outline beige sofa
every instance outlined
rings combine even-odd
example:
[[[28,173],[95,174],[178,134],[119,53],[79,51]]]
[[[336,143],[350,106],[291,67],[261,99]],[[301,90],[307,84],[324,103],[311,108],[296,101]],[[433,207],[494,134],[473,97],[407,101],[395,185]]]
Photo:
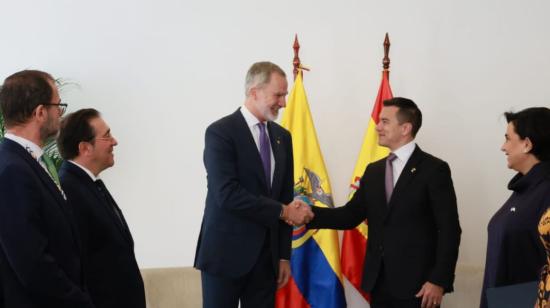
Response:
[[[191,267],[177,267],[173,268],[160,268],[142,269],[142,275],[145,283],[147,303],[147,308],[200,308],[202,305],[202,297],[200,272]],[[456,271],[455,288],[455,292],[445,296],[442,307],[445,308],[474,308],[479,306],[479,299],[483,275],[483,268],[479,266],[458,265]]]
[[[483,276],[484,272],[484,268],[480,266],[464,265],[458,264],[456,270],[455,275],[454,292],[446,295],[445,296],[442,303],[442,308],[475,308],[479,307],[479,303],[482,285]]]
[[[156,268],[142,269],[141,271],[145,286],[146,294],[147,308],[200,308],[202,305],[201,280],[199,271],[191,267],[176,267],[172,268]]]

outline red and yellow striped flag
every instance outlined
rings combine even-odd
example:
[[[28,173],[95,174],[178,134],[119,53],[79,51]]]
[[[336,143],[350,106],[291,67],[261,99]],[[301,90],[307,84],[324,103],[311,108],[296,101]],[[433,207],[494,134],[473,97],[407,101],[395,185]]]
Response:
[[[351,181],[349,199],[359,187],[360,180],[367,165],[388,155],[389,151],[386,147],[382,147],[378,145],[378,137],[375,128],[379,121],[379,115],[383,105],[383,101],[393,97],[389,82],[389,71],[384,69],[381,83],[364,139]],[[367,221],[365,221],[354,229],[345,231],[343,236],[342,255],[341,259],[342,267],[342,273],[361,294],[368,301],[370,300],[369,295],[361,289],[361,285],[363,278],[364,265],[368,235]]]

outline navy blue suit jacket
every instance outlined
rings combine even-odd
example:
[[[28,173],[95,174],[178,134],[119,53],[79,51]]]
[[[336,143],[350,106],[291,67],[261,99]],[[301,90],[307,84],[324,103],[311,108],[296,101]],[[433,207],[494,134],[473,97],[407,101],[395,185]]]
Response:
[[[4,139],[0,144],[0,284],[4,307],[31,308],[56,308],[93,307],[89,295],[84,291],[79,241],[76,227],[71,211],[59,190],[47,173],[40,165],[22,146],[11,140]]]
[[[453,290],[454,274],[458,253],[461,231],[458,216],[456,198],[448,163],[422,151],[417,145],[398,179],[388,204],[385,193],[385,170],[386,158],[368,165],[361,179],[360,186],[352,198],[345,206],[332,209],[313,207],[315,216],[308,226],[310,228],[352,229],[364,220],[368,221],[368,238],[363,275],[362,288],[367,292],[371,292],[374,287],[383,261],[386,281],[391,287],[392,296],[405,299],[412,299],[425,282],[429,281],[444,288],[447,293]]]
[[[90,176],[79,167],[65,160],[60,170],[61,184],[75,215],[81,239],[86,283],[94,305],[98,308],[145,308],[145,297],[143,281],[134,254],[134,243],[121,211],[111,197],[121,219],[118,218],[111,204],[107,202]]]
[[[233,278],[241,277],[250,271],[256,262],[267,236],[270,242],[274,269],[277,274],[280,259],[290,260],[291,244],[291,228],[279,219],[282,203],[287,204],[293,200],[293,170],[292,143],[290,133],[273,121],[267,124],[275,163],[271,193],[268,189],[259,152],[250,130],[240,110],[236,112],[213,123],[206,130],[205,139],[204,162],[207,173],[208,190],[204,214],[195,257],[195,267],[211,274]]]

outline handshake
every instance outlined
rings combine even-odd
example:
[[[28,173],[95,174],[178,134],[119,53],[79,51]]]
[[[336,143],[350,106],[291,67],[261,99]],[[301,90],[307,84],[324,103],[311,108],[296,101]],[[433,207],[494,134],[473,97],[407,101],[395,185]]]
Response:
[[[296,199],[287,205],[283,205],[283,208],[281,218],[283,220],[288,224],[294,226],[298,226],[309,223],[314,217],[314,214],[311,209],[309,205],[303,201],[298,199]]]

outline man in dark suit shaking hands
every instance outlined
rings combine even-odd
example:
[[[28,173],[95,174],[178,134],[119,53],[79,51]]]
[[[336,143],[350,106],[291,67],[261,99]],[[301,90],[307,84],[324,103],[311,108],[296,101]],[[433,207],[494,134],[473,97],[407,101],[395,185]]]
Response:
[[[61,102],[55,80],[49,73],[33,70],[27,70],[13,74],[6,79],[0,91],[0,106],[7,130],[5,137],[0,144],[0,307],[43,308],[55,308],[94,307],[83,282],[80,243],[72,212],[65,199],[54,164],[42,149],[48,139],[54,136],[58,131],[60,118],[67,106]]]
[[[207,128],[205,136],[204,162],[207,173],[208,190],[205,209],[195,257],[195,267],[201,270],[203,298],[203,308],[236,308],[240,302],[242,308],[252,308],[273,307],[275,291],[286,283],[290,275],[291,229],[284,221],[291,220],[301,223],[305,222],[308,207],[288,206],[293,200],[293,162],[291,137],[289,132],[274,122],[278,115],[279,109],[285,107],[287,91],[286,74],[276,65],[269,62],[259,62],[252,65],[247,74],[245,85],[246,100],[243,106],[233,113],[213,123]]]
[[[69,115],[63,119],[58,139],[58,146],[64,161],[60,171],[61,184],[67,196],[68,202],[73,209],[80,233],[83,250],[83,259],[86,282],[94,305],[98,308],[145,308],[144,284],[134,254],[134,243],[129,228],[119,207],[99,177],[101,172],[114,165],[113,149],[118,144],[107,124],[96,109],[82,109]]]
[[[372,292],[372,308],[438,307],[441,303],[443,293],[453,291],[454,274],[458,253],[461,231],[458,218],[456,198],[449,168],[447,163],[423,151],[415,144],[414,139],[421,125],[422,119],[421,112],[413,101],[405,98],[394,98],[384,102],[380,115],[380,120],[376,128],[379,138],[378,143],[389,148],[391,152],[388,157],[368,165],[362,177],[359,190],[345,206],[333,209],[318,208],[314,207],[315,218],[309,223],[308,228],[352,229],[367,218],[369,231],[362,286],[366,292]]]

